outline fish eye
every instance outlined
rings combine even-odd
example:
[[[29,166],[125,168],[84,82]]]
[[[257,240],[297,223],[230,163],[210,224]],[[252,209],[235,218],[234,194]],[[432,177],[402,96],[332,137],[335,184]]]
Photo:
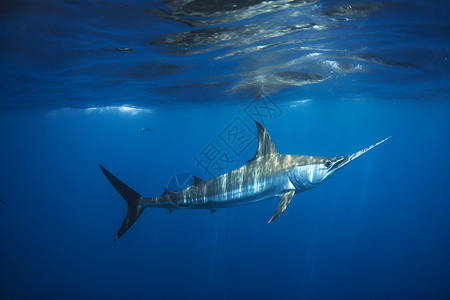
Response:
[[[327,160],[325,163],[325,165],[328,169],[331,165],[331,161]]]

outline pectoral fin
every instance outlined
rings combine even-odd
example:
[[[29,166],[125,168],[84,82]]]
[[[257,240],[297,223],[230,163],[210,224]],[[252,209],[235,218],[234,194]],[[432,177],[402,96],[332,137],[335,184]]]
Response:
[[[289,204],[292,198],[295,193],[295,190],[291,190],[281,195],[280,196],[280,200],[277,209],[272,217],[268,222],[269,223],[270,223],[279,217],[287,207]]]

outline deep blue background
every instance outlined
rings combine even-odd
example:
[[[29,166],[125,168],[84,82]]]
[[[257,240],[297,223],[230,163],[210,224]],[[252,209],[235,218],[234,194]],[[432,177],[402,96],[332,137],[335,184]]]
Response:
[[[364,72],[354,74],[325,74],[331,78],[321,83],[273,93],[271,97],[280,113],[264,119],[264,124],[280,153],[334,156],[350,154],[392,135],[390,140],[351,163],[317,189],[296,195],[283,215],[273,223],[266,224],[278,206],[276,200],[214,212],[199,210],[169,212],[161,209],[147,209],[132,228],[116,243],[113,239],[126,213],[126,204],[100,171],[98,163],[146,197],[160,195],[175,174],[188,173],[207,178],[193,160],[212,140],[234,160],[229,169],[238,168],[255,154],[256,140],[238,157],[219,140],[219,134],[237,117],[254,129],[253,120],[244,110],[255,98],[229,95],[218,89],[171,90],[173,76],[144,77],[135,63],[148,58],[150,72],[165,58],[188,65],[199,64],[218,73],[234,71],[235,59],[228,63],[204,62],[203,56],[172,57],[160,49],[154,51],[147,42],[161,31],[187,30],[186,26],[155,18],[151,19],[139,9],[148,6],[137,1],[127,4],[133,13],[121,15],[124,10],[117,2],[111,5],[46,1],[41,5],[21,1],[4,3],[1,58],[0,163],[0,197],[7,205],[0,203],[0,299],[400,299],[448,299],[450,294],[450,195],[448,170],[450,165],[449,39],[448,10],[443,3],[396,2],[370,19],[346,23],[342,30],[361,33],[347,45],[345,38],[332,40],[332,46],[354,46],[364,52],[384,53],[386,60],[410,62],[418,67],[406,68],[362,62]],[[201,70],[188,68],[178,76],[198,77]],[[126,46],[136,49],[131,53],[118,53],[112,49]],[[221,94],[220,102],[212,96]]]
[[[205,211],[177,211],[171,215],[165,210],[147,209],[134,226],[116,243],[111,242],[126,212],[125,203],[104,177],[97,166],[100,162],[142,194],[148,196],[158,195],[173,175],[185,171],[201,175],[192,158],[229,123],[228,116],[241,115],[241,108],[229,107],[220,109],[141,112],[135,115],[115,111],[99,112],[76,111],[3,113],[1,120],[1,198],[9,203],[0,210],[2,250],[1,261],[2,293],[5,298],[115,298],[130,297],[159,299],[246,298],[306,298],[315,299],[446,298],[449,294],[450,210],[447,169],[450,165],[448,103],[373,101],[364,102],[320,100],[308,102],[294,108],[283,105],[284,114],[279,120],[267,122],[266,126],[280,152],[329,156],[349,154],[392,134],[390,140],[349,165],[317,189],[295,196],[290,206],[277,222],[266,224],[276,207],[276,201],[222,210],[212,215]],[[243,164],[255,152],[256,142],[246,153],[236,165]],[[154,132],[139,132],[140,127],[152,127]]]

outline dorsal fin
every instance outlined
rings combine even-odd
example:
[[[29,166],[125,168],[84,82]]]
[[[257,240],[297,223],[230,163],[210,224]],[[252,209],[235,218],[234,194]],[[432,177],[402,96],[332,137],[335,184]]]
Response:
[[[164,191],[162,195],[163,197],[166,196],[170,195],[171,194],[176,194],[176,192],[168,190],[167,188],[164,188]]]
[[[248,161],[249,163],[259,158],[260,157],[271,155],[278,154],[278,152],[270,136],[266,130],[259,122],[255,121],[256,126],[257,128],[258,142],[258,146],[257,151],[254,157]]]
[[[200,183],[204,181],[204,180],[201,179],[196,176],[192,176],[194,177],[194,181],[191,186],[191,187],[195,187],[199,185]]]

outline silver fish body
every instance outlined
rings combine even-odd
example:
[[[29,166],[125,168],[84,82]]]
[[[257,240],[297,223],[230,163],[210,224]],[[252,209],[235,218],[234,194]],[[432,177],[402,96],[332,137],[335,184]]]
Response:
[[[145,198],[118,179],[102,166],[100,168],[111,183],[127,202],[128,210],[125,219],[114,240],[120,238],[130,227],[134,223],[145,208],[165,208],[171,212],[177,209],[208,209],[214,212],[219,209],[253,203],[274,198],[280,198],[279,204],[269,223],[279,217],[289,204],[294,194],[308,190],[317,186],[325,181],[337,171],[353,160],[387,140],[387,138],[369,147],[350,155],[338,157],[321,157],[301,155],[283,155],[278,152],[269,135],[263,126],[256,121],[258,136],[258,148],[255,156],[244,165],[239,168],[209,180],[203,180],[196,177],[193,184],[183,190],[175,191],[170,191],[166,189],[162,195],[149,198]]]

